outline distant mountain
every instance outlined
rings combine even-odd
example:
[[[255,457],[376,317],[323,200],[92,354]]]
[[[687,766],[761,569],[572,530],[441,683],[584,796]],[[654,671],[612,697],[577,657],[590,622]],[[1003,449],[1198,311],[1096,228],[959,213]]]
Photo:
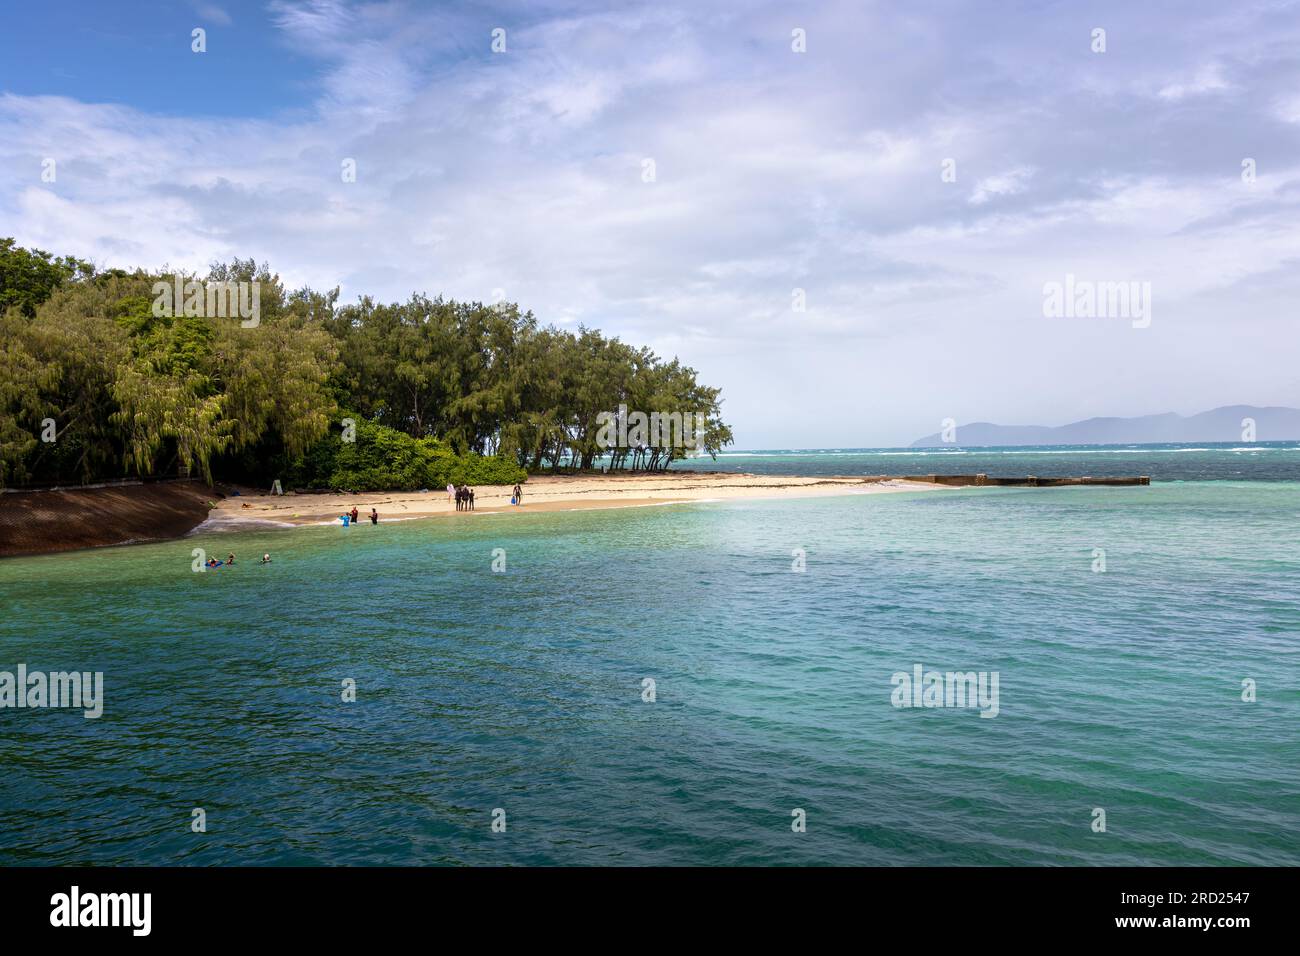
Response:
[[[983,422],[957,425],[955,444],[965,447],[984,446],[1116,444],[1198,442],[1243,442],[1243,419],[1250,418],[1255,421],[1255,441],[1300,440],[1300,409],[1284,407],[1260,407],[1240,405],[1218,408],[1188,417],[1170,413],[1129,418],[1093,418],[1061,426],[1006,426]],[[935,433],[914,441],[911,447],[945,446],[941,433]]]

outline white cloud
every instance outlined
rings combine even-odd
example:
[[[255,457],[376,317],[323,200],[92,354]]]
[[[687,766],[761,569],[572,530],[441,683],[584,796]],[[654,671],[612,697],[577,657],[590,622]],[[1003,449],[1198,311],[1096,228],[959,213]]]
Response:
[[[995,197],[1016,195],[1026,189],[1034,171],[1031,167],[1017,167],[996,175],[979,180],[969,199],[970,204],[981,205]]]
[[[724,390],[741,445],[902,443],[931,430],[941,417],[1059,421],[1093,413],[1142,414],[1153,389],[1185,397],[1197,388],[1205,403],[1297,401],[1288,351],[1257,344],[1292,307],[1286,267],[1300,257],[1287,181],[1295,103],[1272,100],[1266,53],[1286,32],[1245,21],[1216,35],[1240,65],[1227,85],[1208,42],[1127,68],[1120,43],[1104,58],[1058,49],[1056,71],[1031,72],[1048,43],[1035,24],[960,5],[941,18],[831,1],[803,11],[810,52],[789,52],[789,13],[777,4],[741,12],[660,6],[556,15],[535,7],[493,11],[277,0],[271,11],[285,43],[324,66],[314,111],[277,122],[172,118],[58,98],[0,96],[0,216],[19,242],[121,266],[169,264],[197,268],[236,255],[269,260],[289,282],[400,299],[415,290],[486,300],[497,287],[547,321],[588,324],[681,356]],[[1100,327],[1043,324],[1040,285],[1067,272],[1103,279],[1150,278],[1160,304],[1146,341]],[[1235,160],[1221,168],[1203,154],[1218,99],[1233,103],[1232,125],[1217,135],[1231,156],[1262,156],[1260,181],[1243,187]],[[1143,388],[1113,381],[1105,399],[1092,396],[1099,368],[1120,363]],[[1219,356],[1243,343],[1258,350],[1250,375],[1224,368]],[[1249,286],[1250,312],[1216,324],[1214,308]],[[510,25],[509,53],[491,55],[488,30],[499,22]],[[40,183],[42,157],[58,158],[58,182]],[[940,180],[943,158],[957,158],[958,184]],[[357,160],[358,182],[341,182],[342,159]],[[657,181],[641,182],[642,158],[655,158]],[[792,288],[806,289],[807,312],[791,310]],[[998,42],[987,50],[971,40],[975,26]]]
[[[191,0],[190,6],[198,15],[207,21],[223,26],[228,26],[233,23],[233,19],[227,11],[216,4],[205,2],[201,0]]]
[[[1193,78],[1185,82],[1174,82],[1162,86],[1156,94],[1162,99],[1176,101],[1189,97],[1207,93],[1224,91],[1230,89],[1230,84],[1224,79],[1220,65],[1215,63],[1203,67],[1197,71]]]

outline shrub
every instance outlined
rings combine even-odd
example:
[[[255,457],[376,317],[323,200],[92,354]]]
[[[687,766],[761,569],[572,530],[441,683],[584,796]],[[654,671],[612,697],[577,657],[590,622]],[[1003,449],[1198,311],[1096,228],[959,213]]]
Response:
[[[460,457],[450,473],[450,481],[455,484],[484,485],[511,485],[526,481],[526,472],[513,459],[497,456],[482,456],[472,452]]]
[[[330,434],[312,447],[290,467],[288,474],[291,487],[358,491],[440,489],[449,484],[511,484],[526,480],[525,472],[509,459],[471,454],[458,457],[445,443],[433,438],[415,438],[393,429],[351,415],[355,423],[355,442],[343,442],[340,422],[332,423]]]

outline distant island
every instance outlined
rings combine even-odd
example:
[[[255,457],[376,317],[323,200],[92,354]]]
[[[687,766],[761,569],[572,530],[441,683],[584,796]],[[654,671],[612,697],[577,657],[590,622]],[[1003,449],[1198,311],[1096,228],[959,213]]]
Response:
[[[910,447],[918,448],[948,445],[975,446],[1075,445],[1100,444],[1271,441],[1300,440],[1300,409],[1274,406],[1270,407],[1238,405],[1222,407],[1191,416],[1169,413],[1128,418],[1110,417],[1092,418],[1061,426],[1001,425],[985,422],[957,423],[955,441],[944,441],[942,431],[915,440]],[[1247,434],[1246,418],[1254,422],[1254,437]]]

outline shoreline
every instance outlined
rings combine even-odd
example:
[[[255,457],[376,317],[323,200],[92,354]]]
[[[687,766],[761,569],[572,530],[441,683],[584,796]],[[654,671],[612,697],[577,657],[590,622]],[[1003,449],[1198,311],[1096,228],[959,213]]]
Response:
[[[375,508],[382,522],[461,515],[443,491],[335,493],[291,491],[281,496],[246,486],[207,486],[199,481],[170,480],[6,493],[5,508],[0,509],[0,559],[180,539],[196,533],[331,525],[355,507],[362,523]],[[1110,478],[961,475],[774,475],[713,471],[682,470],[647,474],[536,475],[523,484],[523,505],[510,505],[511,485],[477,485],[475,515],[584,511],[737,500],[772,500],[940,490],[944,488],[995,487],[1133,486],[1150,484],[1147,476]]]
[[[783,499],[936,490],[935,484],[854,476],[777,476],[708,472],[681,472],[651,475],[581,476],[533,476],[523,487],[523,504],[510,505],[511,486],[477,486],[475,509],[468,515],[543,513],[600,510],[743,499]],[[260,490],[237,488],[238,493],[225,498],[193,532],[258,527],[294,527],[334,524],[344,512],[356,507],[364,524],[372,507],[379,512],[380,522],[421,518],[452,517],[460,514],[444,492],[293,493],[274,497]]]
[[[0,516],[0,558],[21,557],[180,539],[196,533],[260,529],[271,530],[337,523],[339,516],[355,506],[363,523],[372,507],[378,509],[381,522],[460,516],[444,492],[293,493],[275,497],[261,489],[224,485],[220,490],[192,481],[11,493]],[[682,471],[644,475],[533,476],[523,486],[523,505],[510,505],[511,486],[477,486],[474,515],[543,513],[600,510],[747,499],[801,498],[937,490],[935,484],[867,476],[772,476],[722,472]]]

